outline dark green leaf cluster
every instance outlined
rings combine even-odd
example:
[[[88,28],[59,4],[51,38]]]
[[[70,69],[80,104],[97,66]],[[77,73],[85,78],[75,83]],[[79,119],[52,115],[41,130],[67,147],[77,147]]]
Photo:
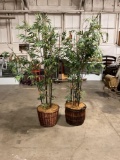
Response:
[[[56,71],[56,68],[58,68],[58,54],[60,51],[56,44],[58,40],[58,34],[56,33],[54,28],[52,28],[50,21],[47,16],[46,14],[38,14],[34,17],[36,17],[35,22],[31,25],[25,22],[24,21],[22,25],[18,25],[17,28],[18,29],[22,31],[22,33],[17,36],[25,43],[29,46],[27,49],[27,58],[21,57],[16,54],[11,48],[12,52],[10,55],[8,52],[4,52],[2,56],[9,59],[8,65],[16,77],[19,81],[26,75],[32,82],[32,83],[38,87],[39,95],[39,99],[45,108],[50,107],[54,98],[53,93],[52,95],[53,88],[52,83],[53,75]],[[44,74],[42,78],[43,79],[40,79],[40,75],[36,75],[36,71],[40,72],[41,66],[45,67],[44,68]]]
[[[42,80],[34,82],[37,86],[40,94],[39,98],[41,101],[41,103],[48,104],[48,106],[50,106],[52,102],[53,97],[55,97],[52,94],[52,78],[55,71],[56,73],[56,68],[58,64],[57,56],[60,51],[56,46],[57,38],[58,40],[58,35],[55,31],[55,29],[51,27],[51,23],[46,14],[38,14],[37,13],[35,23],[34,21],[33,25],[30,25],[24,22],[23,25],[16,27],[20,30],[22,30],[26,33],[24,34],[20,34],[19,37],[21,39],[26,43],[29,44],[29,49],[27,52],[30,60],[25,65],[25,61],[19,61],[19,65],[22,64],[24,68],[26,67],[25,71],[29,76],[31,78],[35,79],[34,75],[32,71],[36,69],[37,70],[39,70],[41,65],[45,66],[44,67],[44,77]]]
[[[102,59],[102,53],[99,47],[99,45],[101,41],[103,38],[103,34],[101,31],[101,27],[99,24],[98,19],[99,18],[95,17],[86,21],[90,22],[89,23],[89,29],[85,31],[80,31],[75,33],[79,38],[76,42],[75,44],[70,37],[67,37],[66,39],[66,33],[64,32],[62,36],[63,50],[62,56],[66,58],[67,62],[67,66],[69,66],[70,70],[69,76],[71,77],[69,79],[71,83],[70,92],[69,100],[70,99],[72,100],[70,101],[78,102],[78,104],[79,104],[81,96],[82,84],[83,74],[88,73],[92,72],[90,71],[96,68],[96,70],[94,70],[94,72],[101,71],[101,67],[102,67],[101,63]]]

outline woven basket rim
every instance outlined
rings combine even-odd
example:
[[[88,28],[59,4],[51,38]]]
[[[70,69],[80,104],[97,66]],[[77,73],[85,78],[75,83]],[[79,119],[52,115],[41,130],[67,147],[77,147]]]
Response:
[[[65,104],[65,108],[68,108],[74,110],[79,110],[87,108],[86,107],[86,105],[82,102],[79,103],[79,105],[73,105],[73,102],[66,102]]]
[[[48,113],[53,113],[59,110],[59,105],[52,103],[51,108],[47,109],[43,108],[42,104],[37,107],[37,111],[39,112]]]

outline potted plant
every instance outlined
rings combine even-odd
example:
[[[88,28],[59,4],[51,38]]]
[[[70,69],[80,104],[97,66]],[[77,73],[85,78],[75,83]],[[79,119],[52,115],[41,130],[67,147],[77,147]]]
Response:
[[[53,79],[53,75],[56,71],[57,65],[57,53],[59,52],[59,48],[55,47],[58,40],[58,35],[59,34],[55,33],[55,29],[51,27],[51,23],[46,14],[38,14],[37,13],[35,22],[31,25],[27,24],[28,23],[23,22],[23,25],[17,26],[17,29],[24,31],[22,33],[24,34],[18,34],[19,38],[23,40],[24,43],[29,44],[29,47],[27,51],[28,60],[23,57],[14,56],[13,61],[16,61],[17,71],[17,77],[19,77],[19,81],[24,75],[25,72],[27,75],[31,80],[37,87],[39,92],[39,96],[40,104],[37,108],[38,116],[40,121],[40,125],[47,127],[49,127],[53,126],[57,123],[58,117],[59,107],[58,105],[53,103],[54,96],[53,95],[53,84],[52,86]],[[41,80],[40,75],[35,74],[37,69],[37,71],[40,71],[42,65],[44,69],[44,76]]]
[[[99,71],[102,65],[102,53],[99,47],[100,42],[103,37],[103,33],[101,32],[101,28],[99,24],[97,16],[93,18],[88,20],[85,20],[89,22],[89,29],[86,31],[81,31],[77,32],[73,31],[70,31],[70,36],[66,38],[66,32],[63,32],[62,37],[63,48],[63,52],[62,56],[66,57],[67,63],[66,63],[69,68],[69,73],[68,73],[70,85],[69,88],[69,95],[67,96],[67,100],[65,106],[65,114],[66,122],[71,125],[80,125],[84,123],[85,117],[86,106],[81,100],[83,89],[82,91],[83,76],[84,74],[89,72],[97,65]],[[76,35],[77,39],[72,38],[71,34],[72,34]]]

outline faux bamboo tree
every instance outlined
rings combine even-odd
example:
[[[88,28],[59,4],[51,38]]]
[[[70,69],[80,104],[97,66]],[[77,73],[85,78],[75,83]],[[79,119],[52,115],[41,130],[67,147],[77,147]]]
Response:
[[[58,39],[58,35],[59,34],[55,33],[55,29],[51,27],[51,23],[46,14],[38,14],[37,13],[35,22],[32,24],[34,25],[30,25],[24,22],[23,25],[17,26],[17,29],[22,30],[23,30],[25,34],[20,34],[19,37],[21,39],[26,43],[29,44],[29,48],[27,52],[28,55],[30,60],[26,63],[28,64],[23,64],[25,73],[26,71],[30,78],[35,79],[34,75],[32,71],[36,65],[37,67],[38,65],[38,69],[40,69],[40,65],[43,65],[44,67],[44,78],[35,82],[38,88],[40,94],[39,98],[43,107],[48,108],[50,108],[54,97],[52,93],[53,88],[52,83],[53,74],[56,72],[57,64],[57,53],[59,52],[59,48],[56,47],[57,39]]]
[[[87,20],[85,20],[89,22],[89,29],[86,31],[78,31],[80,32],[71,31],[70,33],[74,32],[74,33],[78,39],[77,41],[77,38],[75,43],[73,38],[72,40],[71,38],[71,34],[70,36],[66,38],[66,33],[64,32],[62,36],[63,48],[63,54],[62,56],[66,57],[67,62],[67,66],[69,66],[70,70],[69,74],[70,88],[70,93],[68,97],[68,100],[74,103],[72,104],[75,105],[79,105],[81,98],[82,88],[83,74],[90,71],[91,68],[95,68],[93,67],[97,64],[99,66],[99,70],[102,65],[102,53],[99,47],[101,40],[103,40],[103,34],[101,31],[101,26],[100,26],[98,21],[98,17],[94,17],[94,18]]]

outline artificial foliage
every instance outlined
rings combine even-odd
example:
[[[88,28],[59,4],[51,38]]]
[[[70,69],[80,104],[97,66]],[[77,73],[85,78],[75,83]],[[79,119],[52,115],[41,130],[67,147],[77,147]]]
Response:
[[[105,33],[102,33],[100,23],[99,25],[98,17],[93,17],[92,19],[88,19],[86,20],[89,24],[89,29],[85,31],[81,31],[77,32],[75,31],[71,31],[69,37],[66,36],[66,32],[63,32],[62,37],[62,41],[63,47],[62,51],[63,51],[61,56],[65,58],[66,60],[66,64],[69,68],[69,72],[68,74],[70,83],[70,87],[69,89],[70,91],[68,96],[67,94],[67,101],[69,101],[73,102],[73,106],[75,104],[79,105],[81,99],[82,91],[83,75],[86,73],[90,73],[93,69],[95,70],[97,66],[97,68],[100,72],[101,71],[102,63],[102,53],[99,47],[100,42],[103,41],[103,34]],[[71,33],[72,34],[76,35],[76,40],[75,40],[71,37]]]
[[[41,106],[46,109],[51,107],[52,103],[53,98],[54,100],[53,91],[53,84],[52,86],[53,80],[53,75],[56,71],[56,70],[58,63],[57,56],[59,51],[60,51],[56,44],[57,44],[58,39],[58,35],[55,31],[55,30],[51,25],[51,23],[46,14],[38,14],[34,16],[36,17],[35,22],[31,25],[25,22],[24,21],[22,25],[17,26],[17,30],[22,30],[22,34],[19,34],[18,37],[25,43],[29,45],[27,52],[26,50],[27,58],[23,57],[18,57],[13,51],[10,62],[13,64],[16,76],[19,80],[24,77],[24,74],[27,74],[28,78],[37,86],[39,93],[39,99],[41,103]],[[36,70],[40,70],[42,65],[44,68],[44,75],[41,80],[39,74],[36,81],[35,69]]]
[[[56,44],[58,39],[58,35],[55,31],[55,29],[51,27],[51,23],[46,14],[38,14],[37,13],[35,22],[31,26],[26,23],[25,23],[22,25],[17,27],[18,29],[23,30],[24,30],[26,34],[20,34],[19,36],[24,42],[29,44],[29,48],[28,52],[27,52],[30,58],[29,64],[27,70],[25,71],[29,72],[29,75],[33,76],[34,79],[34,76],[31,71],[35,68],[32,66],[43,65],[44,67],[44,77],[36,82],[36,84],[38,88],[39,94],[39,98],[43,107],[47,108],[51,107],[52,101],[54,97],[52,93],[53,89],[53,85],[52,84],[53,82],[52,77],[53,79],[53,75],[56,71],[57,65],[57,53],[59,52],[59,48],[56,47]],[[39,69],[41,68],[39,67],[38,67]]]

